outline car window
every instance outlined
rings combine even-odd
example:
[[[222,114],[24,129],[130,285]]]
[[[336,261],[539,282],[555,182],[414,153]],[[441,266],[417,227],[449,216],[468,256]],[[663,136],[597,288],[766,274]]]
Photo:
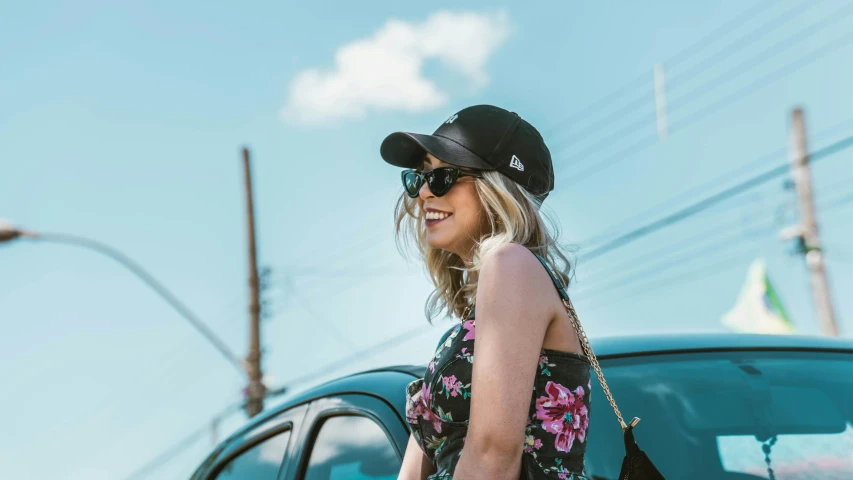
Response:
[[[229,462],[216,476],[216,480],[276,480],[278,476],[290,436],[290,430],[286,430],[267,439],[245,451]]]
[[[353,415],[328,417],[322,424],[313,442],[304,480],[359,480],[363,479],[378,480],[391,480],[396,479],[401,465],[401,461],[383,429],[374,421],[366,417]]]
[[[768,464],[776,478],[796,480],[853,478],[853,393],[853,355],[837,353],[787,352],[727,352],[663,355],[602,361],[604,374],[619,408],[627,421],[636,416],[643,420],[635,429],[636,440],[666,478],[689,478],[693,480],[758,479],[769,477]],[[587,442],[586,469],[589,476],[610,480],[617,478],[624,450],[621,432],[601,389],[593,378],[592,383],[593,405]]]

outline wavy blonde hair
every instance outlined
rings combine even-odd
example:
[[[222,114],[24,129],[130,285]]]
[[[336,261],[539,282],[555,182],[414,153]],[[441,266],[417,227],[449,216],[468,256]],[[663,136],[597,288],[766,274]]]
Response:
[[[422,212],[417,204],[417,198],[411,198],[403,192],[398,199],[395,210],[395,231],[397,248],[404,257],[411,258],[413,252],[418,260],[422,260],[435,289],[429,296],[425,306],[425,315],[430,322],[442,312],[461,318],[466,308],[476,298],[477,282],[471,279],[471,273],[480,271],[484,258],[497,247],[511,242],[523,245],[544,258],[563,285],[569,287],[572,263],[563,251],[569,249],[558,244],[559,226],[553,218],[541,212],[542,199],[528,192],[512,180],[495,171],[485,171],[482,178],[474,178],[475,187],[487,218],[489,227],[476,242],[472,265],[467,268],[459,256],[448,251],[430,248],[426,241],[426,230]]]

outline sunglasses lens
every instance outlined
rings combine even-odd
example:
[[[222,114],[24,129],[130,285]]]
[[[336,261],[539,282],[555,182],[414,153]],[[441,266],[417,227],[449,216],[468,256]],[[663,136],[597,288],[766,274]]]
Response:
[[[428,175],[427,180],[430,190],[435,196],[440,197],[447,193],[453,185],[457,177],[458,171],[453,168],[440,168],[434,170]]]
[[[402,177],[404,187],[408,195],[413,198],[418,196],[422,183],[421,178],[416,171],[405,171]]]

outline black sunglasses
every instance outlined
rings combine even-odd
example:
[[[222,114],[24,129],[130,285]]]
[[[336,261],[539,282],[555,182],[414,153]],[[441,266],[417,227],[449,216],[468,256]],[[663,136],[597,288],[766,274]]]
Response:
[[[433,195],[440,197],[447,194],[458,178],[465,177],[484,178],[480,175],[472,172],[463,171],[455,167],[440,167],[424,173],[413,169],[403,170],[401,177],[404,188],[407,194],[412,198],[418,197],[421,188],[425,181]]]

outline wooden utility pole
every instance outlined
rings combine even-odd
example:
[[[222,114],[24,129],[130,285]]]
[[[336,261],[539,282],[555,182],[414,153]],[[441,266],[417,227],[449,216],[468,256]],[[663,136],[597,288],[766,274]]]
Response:
[[[252,182],[248,148],[243,148],[242,152],[244,172],[247,215],[249,275],[249,285],[250,343],[246,361],[247,375],[249,379],[246,396],[246,413],[251,418],[262,411],[266,389],[262,382],[260,338],[260,292],[257,261]]]
[[[811,276],[811,282],[817,314],[822,332],[830,336],[838,336],[838,329],[834,316],[831,298],[819,239],[812,187],[803,110],[798,108],[792,111],[791,138],[791,161],[792,175],[798,199],[800,218],[799,230],[801,237],[802,250]]]

